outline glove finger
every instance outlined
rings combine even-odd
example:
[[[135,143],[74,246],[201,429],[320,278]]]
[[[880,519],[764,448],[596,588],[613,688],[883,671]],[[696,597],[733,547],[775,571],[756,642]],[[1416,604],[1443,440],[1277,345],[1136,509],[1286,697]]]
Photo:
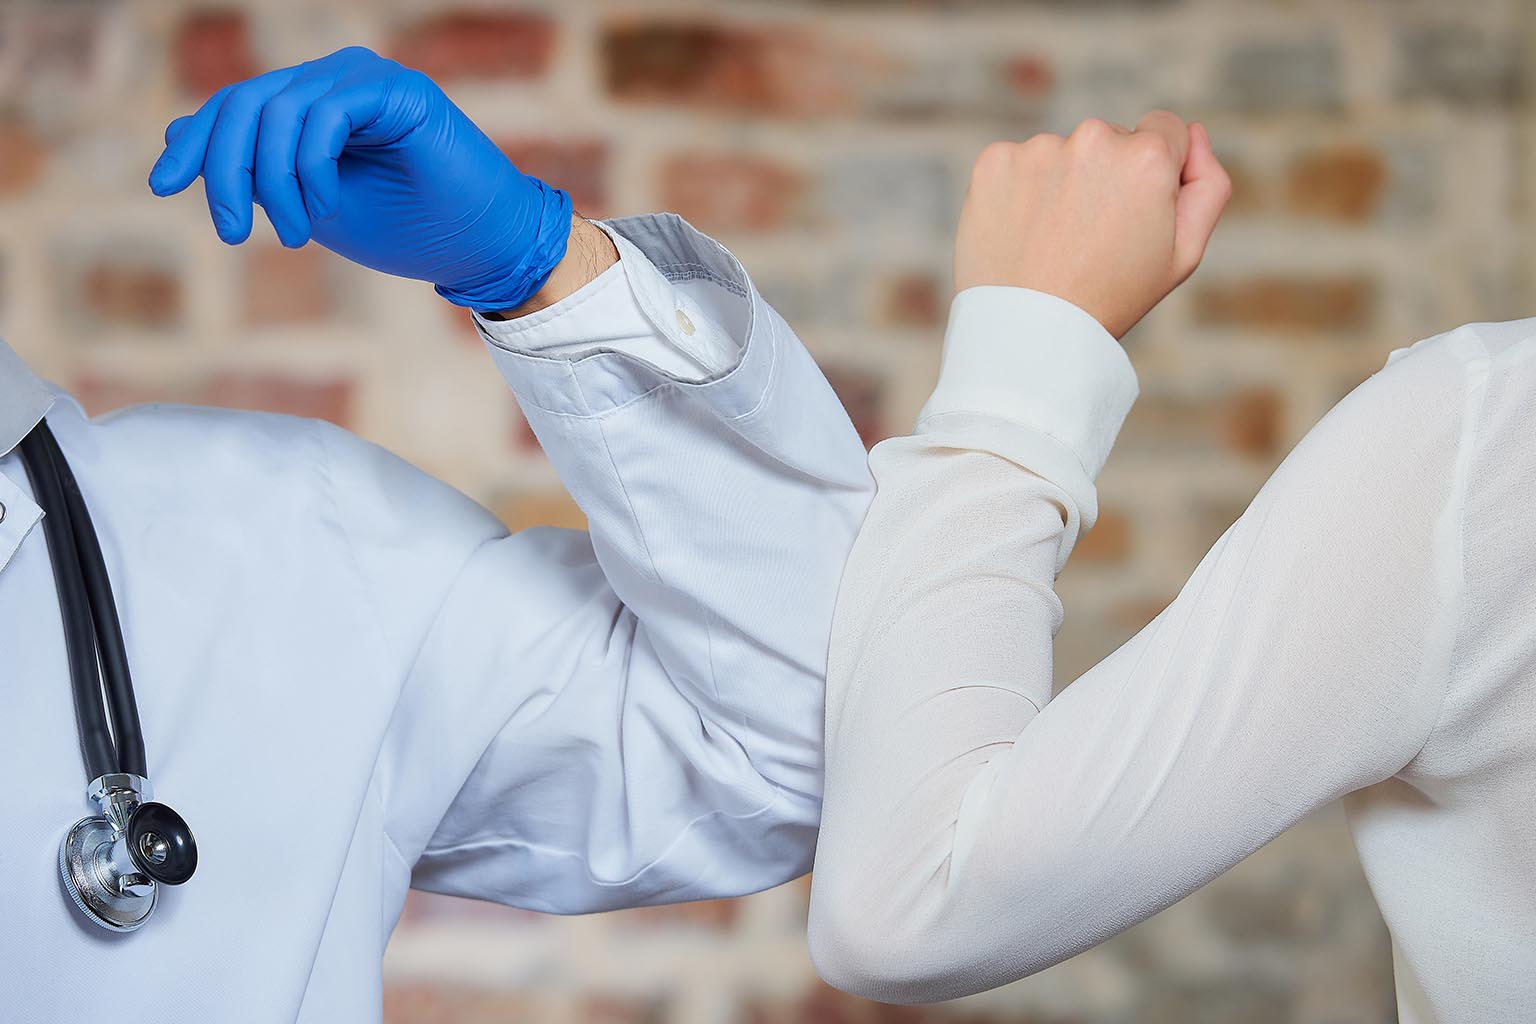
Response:
[[[340,192],[338,161],[353,131],[366,126],[377,116],[388,91],[388,82],[375,80],[333,90],[315,102],[310,109],[298,146],[296,166],[305,201],[312,218],[320,221],[334,215],[339,208]]]
[[[323,78],[306,78],[293,81],[266,103],[261,113],[256,143],[254,181],[255,192],[283,245],[296,248],[304,245],[311,237],[311,224],[301,191],[295,163],[300,139],[311,105],[331,88],[331,80]]]
[[[203,174],[209,210],[219,237],[228,244],[238,244],[248,238],[252,225],[253,170],[260,114],[265,103],[284,88],[292,76],[292,69],[283,69],[241,83],[227,97],[212,130],[203,164]]]
[[[231,85],[218,90],[194,113],[177,118],[168,125],[165,134],[166,146],[151,170],[148,181],[152,192],[160,197],[178,193],[188,187],[201,171],[207,143],[215,122],[225,100],[235,86]]]
[[[166,146],[171,145],[192,120],[192,115],[183,115],[172,120],[167,126],[164,133],[164,142]]]

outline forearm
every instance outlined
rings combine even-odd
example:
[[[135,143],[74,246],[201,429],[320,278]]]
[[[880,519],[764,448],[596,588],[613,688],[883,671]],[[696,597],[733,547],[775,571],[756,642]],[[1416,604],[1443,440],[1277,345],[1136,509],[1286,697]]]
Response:
[[[1061,489],[991,453],[950,448],[942,437],[906,437],[884,442],[871,455],[878,493],[844,573],[828,671],[826,748],[827,779],[809,925],[812,958],[825,979],[860,996],[895,1002],[948,998],[971,960],[1002,957],[995,934],[965,934],[971,925],[956,903],[989,884],[962,870],[961,816],[968,803],[984,799],[996,762],[1023,738],[1051,696],[1052,640],[1063,613],[1051,586],[1064,530]],[[966,828],[990,827],[972,806]],[[1036,807],[1042,829],[1055,827],[1044,809]]]

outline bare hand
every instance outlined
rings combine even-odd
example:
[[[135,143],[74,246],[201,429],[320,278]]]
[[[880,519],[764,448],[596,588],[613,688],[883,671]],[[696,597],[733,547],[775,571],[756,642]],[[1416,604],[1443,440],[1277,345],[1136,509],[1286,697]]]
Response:
[[[1118,339],[1195,270],[1231,192],[1230,179],[1213,154],[1207,131],[1198,123],[1186,126],[1175,114],[1159,111],[1146,115],[1134,132],[1097,120],[1084,121],[1068,138],[1042,133],[1022,143],[996,142],[977,158],[957,231],[955,281],[957,290],[979,285],[1015,285],[1053,294],[1086,310]]]

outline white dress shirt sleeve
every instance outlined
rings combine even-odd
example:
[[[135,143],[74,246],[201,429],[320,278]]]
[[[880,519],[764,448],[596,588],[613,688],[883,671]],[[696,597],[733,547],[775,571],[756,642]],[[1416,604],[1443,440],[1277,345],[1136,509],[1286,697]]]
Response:
[[[622,255],[619,268],[559,305],[516,322],[480,321],[492,356],[565,485],[588,516],[591,533],[540,527],[510,536],[489,514],[399,462],[338,432],[328,434],[340,513],[388,637],[409,667],[378,763],[389,841],[416,887],[560,913],[739,894],[777,884],[809,869],[819,817],[823,676],[837,578],[872,491],[863,446],[818,367],[728,252],[672,215],[609,224]],[[452,579],[417,594],[400,581],[439,578],[447,568]]]
[[[870,456],[879,491],[843,576],[828,672],[826,791],[810,918],[811,955],[829,982],[870,998],[901,1002],[947,999],[1013,981],[1074,955],[1182,898],[1323,804],[1399,772],[1434,729],[1445,686],[1461,576],[1459,514],[1467,473],[1466,408],[1477,381],[1448,345],[1423,346],[1364,383],[1309,434],[1204,559],[1178,597],[1148,627],[1052,699],[1052,642],[1063,612],[1052,585],[1064,551],[1093,506],[1092,481],[1135,391],[1128,367],[1095,323],[1056,300],[995,292],[959,297],[942,379],[915,435],[882,442]]]
[[[555,358],[576,359],[606,351],[621,352],[675,378],[696,383],[725,372],[740,358],[740,343],[710,317],[703,304],[690,295],[685,284],[673,285],[628,239],[604,222],[593,222],[610,236],[619,252],[619,260],[588,285],[548,308],[511,320],[494,320],[472,313],[483,336],[494,346]]]
[[[1089,314],[1063,299],[1030,289],[982,285],[961,291],[952,304],[938,385],[918,416],[917,432],[969,446],[968,441],[1052,480],[1070,499],[1061,506],[1067,520],[1062,535],[1057,569],[1063,566],[1078,535],[1092,527],[1097,517],[1095,480],[1138,393],[1136,375],[1118,342]]]

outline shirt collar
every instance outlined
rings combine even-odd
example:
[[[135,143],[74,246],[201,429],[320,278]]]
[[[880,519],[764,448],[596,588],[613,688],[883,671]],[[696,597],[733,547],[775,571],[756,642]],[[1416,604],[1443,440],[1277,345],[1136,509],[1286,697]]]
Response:
[[[55,399],[55,394],[21,359],[4,340],[0,338],[0,458],[9,453],[47,413]]]

